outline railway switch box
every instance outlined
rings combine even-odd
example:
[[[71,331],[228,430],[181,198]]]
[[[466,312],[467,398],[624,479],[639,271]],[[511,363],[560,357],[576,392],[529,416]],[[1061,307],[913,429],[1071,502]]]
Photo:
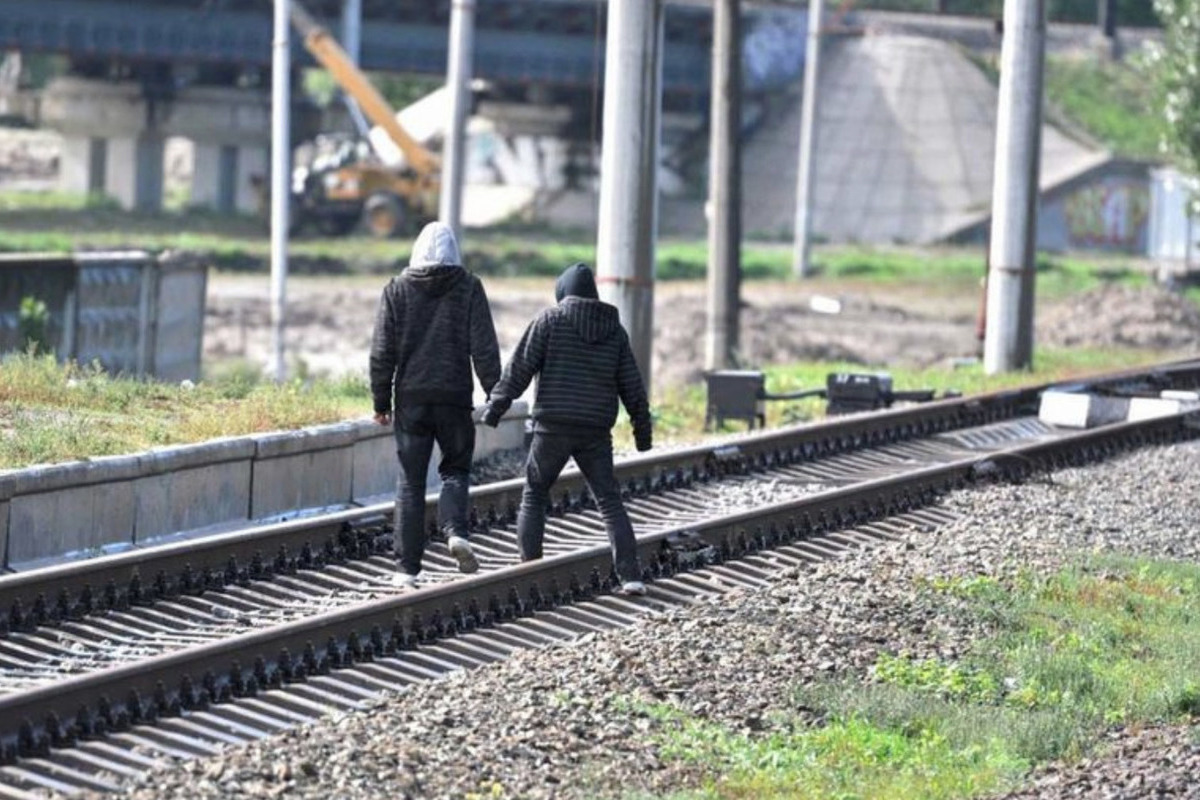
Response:
[[[746,420],[750,429],[754,428],[756,420],[760,426],[765,426],[765,378],[761,371],[722,370],[705,373],[707,393],[705,428],[712,426],[720,427],[725,419]]]

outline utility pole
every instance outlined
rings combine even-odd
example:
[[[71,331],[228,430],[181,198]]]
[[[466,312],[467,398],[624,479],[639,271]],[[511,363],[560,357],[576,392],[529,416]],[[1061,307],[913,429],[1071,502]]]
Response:
[[[741,93],[740,0],[714,0],[713,12],[712,78],[711,84],[708,250],[706,370],[726,369],[736,364],[739,341],[741,206],[741,164],[739,139],[741,123]]]
[[[342,47],[351,62],[356,66],[360,65],[362,16],[362,0],[343,0],[342,15]],[[369,131],[370,126],[357,102],[344,91],[339,92],[357,130],[365,137]]]
[[[796,277],[803,278],[812,275],[809,244],[813,212],[812,194],[814,179],[813,159],[817,146],[817,93],[823,19],[823,0],[809,0],[808,28],[806,43],[804,83],[802,102],[800,139],[798,160],[794,238],[793,270]]]
[[[1116,59],[1120,57],[1121,53],[1117,27],[1118,17],[1118,9],[1117,0],[1098,0],[1097,17],[1098,26],[1104,38],[1104,44],[1109,58]]]
[[[984,358],[985,373],[992,374],[1031,366],[1038,185],[1040,166],[1042,86],[1045,30],[1045,0],[1005,0],[993,192]]]
[[[449,116],[444,142],[439,209],[439,218],[452,229],[461,242],[461,212],[464,177],[464,159],[465,128],[469,102],[469,88],[472,77],[472,61],[474,36],[475,0],[453,0],[451,10],[446,88],[449,96]]]
[[[664,4],[661,0],[609,0],[605,58],[603,124],[596,261],[597,280],[602,298],[617,306],[647,389],[651,384],[654,289],[658,202],[657,177],[660,122]]]
[[[286,319],[286,285],[288,269],[288,243],[291,155],[290,120],[290,78],[291,62],[289,29],[290,19],[290,0],[274,0],[272,55],[272,112],[270,240],[272,351],[271,371],[276,381],[283,382],[286,378],[285,343]]]
[[[1098,26],[1105,37],[1111,41],[1115,41],[1117,30],[1117,4],[1116,0],[1097,0],[1098,8],[1097,7]]]
[[[356,66],[360,64],[361,46],[362,0],[343,0],[342,17],[342,48],[346,53],[348,57]]]

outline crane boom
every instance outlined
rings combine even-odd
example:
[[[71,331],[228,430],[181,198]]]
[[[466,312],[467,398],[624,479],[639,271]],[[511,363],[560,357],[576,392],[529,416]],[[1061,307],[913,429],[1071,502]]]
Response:
[[[327,69],[341,87],[357,102],[371,122],[385,130],[404,155],[411,167],[422,176],[433,176],[440,167],[436,156],[418,142],[400,125],[391,106],[356,66],[330,33],[310,16],[306,10],[293,0],[291,4],[291,21],[302,36],[304,45],[321,65]]]

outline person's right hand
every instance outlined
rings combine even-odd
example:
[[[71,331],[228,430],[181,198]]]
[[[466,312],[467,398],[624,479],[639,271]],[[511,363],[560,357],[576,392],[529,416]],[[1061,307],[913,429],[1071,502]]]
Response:
[[[391,424],[391,414],[384,412],[383,413],[374,413],[374,421],[383,427]]]

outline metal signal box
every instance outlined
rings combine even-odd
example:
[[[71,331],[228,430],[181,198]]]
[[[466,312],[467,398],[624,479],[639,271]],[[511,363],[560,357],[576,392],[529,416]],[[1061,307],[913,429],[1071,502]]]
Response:
[[[725,370],[705,373],[707,393],[705,428],[713,426],[720,427],[725,419],[746,420],[750,429],[754,428],[756,419],[760,427],[765,425],[765,375],[759,371],[745,371]]]

